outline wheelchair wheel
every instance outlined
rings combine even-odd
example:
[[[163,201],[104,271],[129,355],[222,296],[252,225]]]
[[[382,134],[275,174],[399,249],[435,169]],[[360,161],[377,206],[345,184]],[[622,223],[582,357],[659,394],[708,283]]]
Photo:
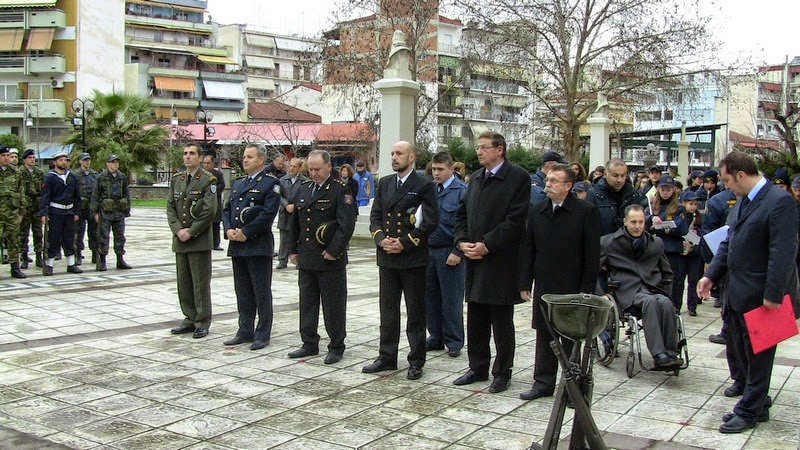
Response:
[[[595,338],[596,360],[604,366],[609,366],[615,358],[617,353],[617,346],[619,342],[619,327],[620,329],[619,317],[616,303],[614,303],[613,308],[609,315],[608,322],[604,330]]]
[[[635,356],[633,352],[629,352],[627,356],[626,363],[626,371],[628,378],[632,378],[634,376],[635,360]]]

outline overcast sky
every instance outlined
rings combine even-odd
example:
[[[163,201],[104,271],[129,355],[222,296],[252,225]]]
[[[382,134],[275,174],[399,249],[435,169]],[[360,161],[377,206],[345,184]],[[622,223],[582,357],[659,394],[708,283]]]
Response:
[[[731,55],[742,54],[753,57],[755,63],[781,63],[788,54],[789,59],[800,54],[800,41],[796,36],[800,14],[800,3],[796,0],[775,0],[763,1],[741,0],[722,0],[712,7],[714,28],[725,45],[724,52]],[[329,19],[334,4],[334,0],[208,0],[208,9],[215,22],[224,23],[246,23],[259,26],[271,31],[286,34],[319,35],[319,31],[329,27],[331,23]]]

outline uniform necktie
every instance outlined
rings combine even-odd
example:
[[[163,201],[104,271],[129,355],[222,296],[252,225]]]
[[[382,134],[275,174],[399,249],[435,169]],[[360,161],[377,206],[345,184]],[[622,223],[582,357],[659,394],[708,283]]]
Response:
[[[402,180],[398,177],[397,179],[396,188],[398,190],[401,188],[402,184]]]
[[[321,188],[320,185],[319,185],[315,183],[312,190],[312,197],[316,196],[320,189]]]
[[[444,189],[443,184],[439,183],[437,183],[437,193],[441,193],[443,190]]]

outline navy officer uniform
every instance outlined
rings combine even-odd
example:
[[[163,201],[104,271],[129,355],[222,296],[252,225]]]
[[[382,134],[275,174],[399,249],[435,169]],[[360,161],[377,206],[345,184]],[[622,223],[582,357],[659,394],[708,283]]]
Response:
[[[55,155],[53,159],[56,163],[56,167],[49,171],[44,178],[40,200],[40,216],[48,222],[47,239],[47,257],[43,269],[43,275],[52,275],[54,260],[62,248],[68,264],[67,271],[73,273],[83,272],[77,267],[75,259],[75,235],[76,223],[79,218],[81,205],[81,197],[78,177],[66,167],[62,170],[59,166],[61,158],[70,161],[65,151]]]
[[[228,201],[223,210],[222,219],[225,235],[230,230],[241,229],[248,240],[241,242],[229,240],[228,254],[232,259],[237,306],[239,312],[238,329],[236,337],[224,343],[230,345],[253,341],[252,350],[257,350],[267,345],[270,340],[273,318],[273,301],[271,289],[272,273],[272,258],[274,251],[274,238],[271,227],[280,205],[280,188],[278,179],[263,170],[255,174],[238,179],[233,183]]]
[[[303,348],[289,354],[290,358],[318,354],[320,337],[318,333],[319,311],[321,302],[325,327],[330,340],[325,364],[339,362],[345,349],[347,286],[346,282],[347,248],[355,227],[356,213],[354,206],[354,195],[342,180],[329,176],[319,187],[310,179],[302,184],[295,198],[296,213],[290,216],[288,255],[297,255],[298,281],[300,292],[300,334]],[[323,258],[323,251],[337,259],[333,260]]]

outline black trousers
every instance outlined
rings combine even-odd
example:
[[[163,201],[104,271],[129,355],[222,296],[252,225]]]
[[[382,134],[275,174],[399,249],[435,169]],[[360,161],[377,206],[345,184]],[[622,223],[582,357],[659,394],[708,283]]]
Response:
[[[51,214],[49,217],[48,230],[48,239],[47,258],[55,258],[59,253],[62,248],[65,257],[75,254],[75,229],[76,223],[72,214],[62,215]]]
[[[491,357],[490,340],[493,333],[496,352],[496,357],[491,372],[494,377],[511,378],[515,349],[515,334],[513,317],[514,305],[495,305],[467,302],[467,346],[470,369],[479,375],[488,374]]]
[[[726,313],[729,319],[729,327],[727,339],[727,345],[732,348],[734,355],[738,355],[738,364],[743,370],[745,384],[743,396],[734,407],[733,412],[749,422],[754,423],[764,407],[768,393],[775,354],[777,347],[776,345],[757,354],[753,353],[750,338],[746,326],[743,314],[735,312],[730,308],[725,308]]]
[[[420,368],[424,365],[426,358],[426,316],[424,295],[425,291],[425,276],[426,266],[403,269],[379,268],[379,277],[380,337],[379,358],[391,364],[397,364],[400,329],[400,312],[401,294],[405,299],[407,315],[406,332],[410,347],[407,359],[410,364]]]
[[[303,347],[315,350],[319,348],[320,336],[318,332],[320,302],[321,303],[325,328],[330,340],[328,347],[329,351],[342,354],[345,348],[344,340],[346,335],[346,303],[347,293],[345,267],[340,269],[325,271],[316,271],[299,269],[298,280],[300,300],[300,331]]]
[[[558,360],[550,344],[553,338],[550,332],[546,329],[536,329],[535,362],[533,372],[533,388],[549,394],[554,393],[557,382],[557,376],[559,365]],[[570,358],[574,341],[559,336],[566,358]]]
[[[273,301],[271,289],[272,269],[272,260],[271,256],[264,256],[232,257],[232,263],[234,274],[234,286],[237,298],[237,306],[239,315],[237,335],[247,339],[266,341],[270,340],[273,317]],[[259,317],[256,325],[256,315]]]

